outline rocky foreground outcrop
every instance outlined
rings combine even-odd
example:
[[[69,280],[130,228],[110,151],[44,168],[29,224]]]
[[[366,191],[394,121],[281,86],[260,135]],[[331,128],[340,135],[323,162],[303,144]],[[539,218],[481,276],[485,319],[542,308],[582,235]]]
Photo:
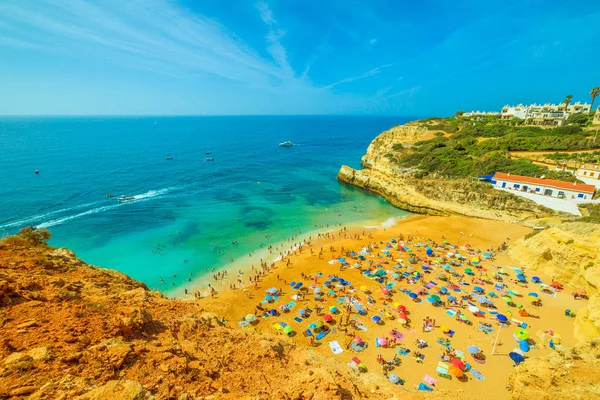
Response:
[[[416,142],[433,138],[433,132],[422,126],[410,123],[402,126],[397,126],[377,136],[371,143],[362,159],[363,170],[356,170],[347,166],[342,166],[337,176],[338,180],[364,189],[379,195],[395,206],[415,213],[433,215],[459,215],[512,222],[520,222],[554,214],[553,212],[530,201],[502,192],[491,189],[488,184],[464,179],[453,180],[431,176],[425,177],[419,176],[418,171],[408,168],[400,168],[393,160],[398,148],[413,146]]]
[[[68,250],[51,248],[42,243],[30,244],[17,236],[0,241],[0,399],[126,399],[131,400],[154,399],[349,399],[359,394],[364,398],[379,399],[392,397],[366,375],[358,377],[349,374],[347,367],[295,346],[292,342],[282,337],[259,334],[232,327],[213,314],[201,309],[195,302],[168,299],[121,273],[86,265]]]

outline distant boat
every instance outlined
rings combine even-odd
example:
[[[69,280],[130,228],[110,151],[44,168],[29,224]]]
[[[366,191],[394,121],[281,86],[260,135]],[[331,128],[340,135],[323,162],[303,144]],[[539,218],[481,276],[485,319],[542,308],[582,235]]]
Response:
[[[168,156],[167,155],[166,160],[171,160],[174,158],[172,156]]]
[[[37,170],[34,170],[34,174],[39,174],[39,170],[35,169]]]
[[[115,196],[112,194],[106,194],[106,196],[105,194],[106,198],[111,198]]]
[[[209,155],[210,154],[212,153],[209,151],[208,150],[205,154]]]
[[[205,161],[214,161],[214,158],[205,158]]]
[[[120,202],[126,202],[135,200],[135,197],[133,196],[127,196],[123,195],[118,198],[119,203]]]
[[[292,147],[295,145],[290,141],[286,141],[281,143],[278,145],[281,147]]]

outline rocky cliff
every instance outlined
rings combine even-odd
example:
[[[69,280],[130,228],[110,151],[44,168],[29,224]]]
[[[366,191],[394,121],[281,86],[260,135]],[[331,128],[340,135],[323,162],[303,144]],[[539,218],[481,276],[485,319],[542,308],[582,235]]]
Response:
[[[581,340],[589,340],[600,335],[600,225],[585,223],[566,222],[542,231],[535,232],[522,238],[511,246],[510,255],[515,259],[519,260],[531,270],[540,270],[562,282],[567,282],[576,287],[580,287],[587,292],[589,299],[588,306],[578,311],[575,326],[575,334]]]
[[[236,329],[191,301],[171,300],[118,272],[86,265],[68,250],[51,248],[42,243],[33,243],[17,236],[0,241],[0,399],[129,399],[344,399],[360,393],[363,398],[377,399],[390,398],[390,393],[377,389],[367,374],[358,377],[349,375],[347,367],[297,347],[284,337],[258,334]]]
[[[435,132],[415,123],[411,123],[401,126],[397,126],[377,136],[371,143],[362,159],[363,170],[356,170],[343,165],[338,174],[338,180],[364,189],[379,195],[395,206],[413,212],[432,215],[460,215],[513,222],[517,222],[552,215],[552,211],[527,200],[502,192],[491,189],[488,184],[467,180],[451,180],[433,177],[418,177],[417,171],[409,168],[401,168],[393,161],[396,149],[410,147],[416,142],[433,138]]]

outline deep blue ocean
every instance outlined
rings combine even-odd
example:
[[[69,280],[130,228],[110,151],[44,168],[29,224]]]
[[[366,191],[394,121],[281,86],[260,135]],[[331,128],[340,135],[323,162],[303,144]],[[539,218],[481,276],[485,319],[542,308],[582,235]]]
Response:
[[[342,164],[358,167],[369,143],[380,132],[410,119],[398,117],[277,116],[262,117],[0,117],[0,236],[12,234],[25,226],[47,227],[52,233],[51,245],[69,248],[88,263],[121,271],[155,288],[162,289],[158,277],[170,277],[167,284],[184,285],[190,272],[203,275],[207,268],[220,268],[258,248],[291,236],[300,231],[307,232],[328,224],[356,222],[406,216],[406,212],[394,208],[378,197],[337,182],[336,174]],[[121,203],[116,200],[119,195],[135,196],[133,201]],[[278,147],[279,143],[288,140],[297,145],[290,148]]]

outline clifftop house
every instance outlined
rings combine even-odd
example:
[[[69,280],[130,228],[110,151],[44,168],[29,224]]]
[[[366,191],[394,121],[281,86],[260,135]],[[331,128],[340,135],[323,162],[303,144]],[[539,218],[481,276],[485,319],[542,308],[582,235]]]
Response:
[[[539,126],[560,126],[565,124],[569,115],[583,113],[589,114],[591,110],[591,104],[577,102],[568,106],[563,103],[557,105],[548,103],[543,105],[531,104],[533,105],[523,105],[521,104],[514,106],[507,105],[503,107],[501,113],[502,119],[509,119],[516,117],[525,120],[525,124]]]
[[[596,187],[593,185],[567,182],[558,180],[547,179],[516,175],[497,172],[492,178],[491,182],[494,187],[498,189],[505,189],[534,194],[568,200],[592,200]]]

